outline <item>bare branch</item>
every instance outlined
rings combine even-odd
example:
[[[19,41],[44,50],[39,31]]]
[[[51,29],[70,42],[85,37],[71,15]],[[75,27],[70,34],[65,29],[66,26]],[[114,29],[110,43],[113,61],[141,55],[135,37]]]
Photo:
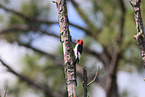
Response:
[[[99,53],[97,53],[97,52],[90,49],[86,47],[84,47],[84,53],[88,53],[88,54],[92,55],[101,61],[105,66],[109,63],[109,59],[105,52]]]
[[[18,12],[14,10],[10,9],[6,7],[1,4],[0,3],[0,8],[1,8],[16,15],[22,18],[27,21],[36,23],[37,21],[37,23],[48,24],[58,24],[58,22],[56,21],[49,21],[46,19],[41,19],[33,17],[28,16],[20,12]],[[78,25],[71,23],[69,23],[70,25],[79,29],[87,33],[92,33],[90,31]]]
[[[40,20],[34,17],[30,17],[20,12],[18,12],[9,8],[6,7],[1,4],[0,3],[0,8],[1,8],[9,12],[13,13],[22,18],[29,21],[34,22],[44,23],[51,24],[55,24],[59,22],[55,22],[47,21],[44,19],[42,19]]]
[[[10,27],[6,29],[0,31],[0,35],[8,33],[14,31],[32,31],[30,30],[35,31],[37,31],[47,35],[52,36],[57,38],[60,36],[56,36],[58,35],[51,33],[46,32],[48,31],[41,30],[40,28],[34,27],[29,26],[31,25],[23,24],[16,24],[14,25],[13,25]]]
[[[51,59],[54,60],[55,64],[58,66],[63,66],[62,58],[59,57],[51,54],[47,52],[47,53],[36,48],[35,48],[28,44],[25,44],[19,41],[17,41],[19,45],[26,47],[33,50],[34,51],[39,53],[45,55]]]
[[[96,74],[93,80],[86,85],[88,86],[93,83],[96,79],[100,68],[100,65],[97,70]]]
[[[30,29],[31,28],[27,25],[23,24],[17,24],[10,27],[11,28],[5,29],[0,31],[0,35],[3,34],[13,31],[29,31]]]
[[[18,73],[9,66],[1,59],[0,58],[0,63],[1,61],[2,65],[6,67],[8,71],[15,75],[23,81],[30,85],[31,86],[33,86],[41,90],[52,97],[64,97],[62,95],[52,91],[47,88],[43,85],[37,84],[39,83],[34,82],[25,76]]]

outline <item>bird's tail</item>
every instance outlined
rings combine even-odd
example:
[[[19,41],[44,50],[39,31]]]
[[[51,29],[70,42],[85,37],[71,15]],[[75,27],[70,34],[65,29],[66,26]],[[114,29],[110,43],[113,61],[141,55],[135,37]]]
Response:
[[[76,63],[78,63],[79,59],[78,61],[78,57],[74,62],[74,66],[75,74],[74,74],[76,85],[77,87],[77,83],[76,70]]]
[[[75,66],[78,62],[79,64],[79,59],[77,57],[75,61],[74,60],[74,64]]]
[[[74,62],[74,64],[75,66],[78,60],[77,58]]]

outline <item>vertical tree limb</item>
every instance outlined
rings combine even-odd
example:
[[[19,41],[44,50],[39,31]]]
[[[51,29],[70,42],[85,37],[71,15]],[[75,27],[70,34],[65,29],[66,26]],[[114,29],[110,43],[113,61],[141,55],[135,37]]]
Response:
[[[134,10],[134,15],[136,23],[137,35],[134,35],[134,37],[136,40],[140,48],[142,58],[144,66],[145,69],[145,36],[143,28],[143,23],[141,15],[141,9],[140,8],[141,0],[133,0],[130,2]]]
[[[83,84],[84,92],[84,97],[87,97],[87,71],[85,66],[83,69],[83,82],[84,80]]]
[[[58,2],[52,1],[56,3],[58,10],[58,18],[59,22],[60,36],[60,41],[61,41],[63,45],[64,59],[64,69],[66,81],[68,94],[68,97],[77,97],[76,89],[76,85],[75,70],[76,72],[75,67],[75,65],[73,65],[74,60],[74,56],[72,47],[71,38],[69,30],[69,23],[67,15],[67,9],[66,0],[59,0],[57,1]]]

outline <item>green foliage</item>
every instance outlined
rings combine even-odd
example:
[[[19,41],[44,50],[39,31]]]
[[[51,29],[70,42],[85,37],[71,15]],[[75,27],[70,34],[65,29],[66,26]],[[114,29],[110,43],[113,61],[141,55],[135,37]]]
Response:
[[[41,2],[38,0],[30,0],[30,2],[29,3],[25,3],[22,5],[22,9],[21,9],[23,13],[29,16],[34,17],[38,17],[43,16],[41,17],[45,18],[49,16],[46,14],[42,14],[44,13],[48,13],[49,11],[49,6],[48,5],[42,6],[44,5],[40,6]]]
[[[140,1],[142,2],[141,5],[141,13],[142,11],[141,15],[142,14],[143,23],[145,26],[145,18],[144,20],[145,14],[145,8],[144,4],[145,6],[145,1],[144,0]]]
[[[23,19],[20,17],[14,14],[12,15],[11,15],[9,19],[10,19],[9,24],[9,26],[11,26],[15,24],[21,24],[25,23],[24,19]]]
[[[24,64],[22,72],[25,75],[29,75],[29,78],[40,83],[45,83],[47,87],[51,88],[52,90],[57,91],[61,93],[65,91],[65,82],[63,68],[60,68],[55,66],[53,61],[48,59],[45,58],[47,57],[43,57],[37,54],[26,54],[24,58]],[[61,91],[60,89],[61,87]]]
[[[48,13],[49,11],[49,7],[47,6],[37,6],[40,5],[40,2],[37,2],[40,0],[35,1],[37,0],[30,0],[30,2],[24,3],[22,5],[20,13],[24,14],[24,15],[36,18],[39,17],[39,18],[41,17],[45,18],[48,17],[48,14],[44,14],[44,13]],[[19,31],[13,32],[14,31],[10,32],[8,32],[10,33],[5,35],[5,39],[9,42],[11,42],[19,40],[25,40],[21,38],[27,37],[29,41],[30,40],[34,37],[32,36],[34,36],[38,34],[38,33],[34,31],[35,32],[27,31]],[[25,24],[29,25],[29,27],[37,29],[40,28],[41,25],[38,23],[28,21],[21,17],[14,14],[12,14],[9,16],[8,27],[10,27],[16,24],[16,25],[21,24]],[[31,33],[31,37],[30,35]]]
[[[100,43],[106,45],[109,43],[109,44],[112,43],[112,39],[115,39],[113,37],[113,33],[112,29],[110,29],[106,27],[107,28],[104,28],[99,36],[99,38],[98,38]]]
[[[4,16],[0,15],[0,21],[3,21],[3,17]]]
[[[16,31],[10,31],[9,34],[5,34],[5,38],[8,42],[12,42],[18,40],[21,34],[23,34],[23,31],[19,31],[15,32]],[[12,14],[9,19],[8,27],[10,27],[16,24],[22,24],[26,22],[21,18],[18,16],[14,14]]]
[[[78,80],[77,93],[78,97],[83,97],[82,93],[83,95],[83,88],[82,84],[83,86],[83,81],[80,79],[78,79]]]
[[[40,14],[40,10],[37,5],[37,1],[36,3],[35,0],[31,0],[33,1],[30,1],[29,5],[28,3],[24,3],[22,7],[22,12],[27,15],[31,16],[36,17]]]
[[[25,61],[24,65],[25,64],[23,68],[24,72],[23,70],[23,74],[27,75],[31,75],[29,77],[33,79],[33,77],[35,77],[38,72],[41,68],[41,64],[38,63],[39,59],[40,61],[40,56],[36,55],[37,54],[32,55],[26,54],[25,56],[24,63]]]

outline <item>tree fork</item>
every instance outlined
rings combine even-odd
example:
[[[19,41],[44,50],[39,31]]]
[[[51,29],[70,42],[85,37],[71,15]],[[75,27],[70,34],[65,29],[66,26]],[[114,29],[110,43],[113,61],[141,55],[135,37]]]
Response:
[[[75,76],[76,72],[75,74],[76,69],[74,64],[73,66],[74,60],[74,55],[73,51],[72,46],[71,38],[69,30],[69,23],[67,13],[67,7],[66,0],[59,0],[57,1],[53,1],[53,3],[56,3],[58,11],[59,28],[60,32],[60,41],[61,41],[63,45],[64,59],[64,69],[66,81],[67,89],[68,93],[68,97],[77,97],[76,88],[76,80]]]

